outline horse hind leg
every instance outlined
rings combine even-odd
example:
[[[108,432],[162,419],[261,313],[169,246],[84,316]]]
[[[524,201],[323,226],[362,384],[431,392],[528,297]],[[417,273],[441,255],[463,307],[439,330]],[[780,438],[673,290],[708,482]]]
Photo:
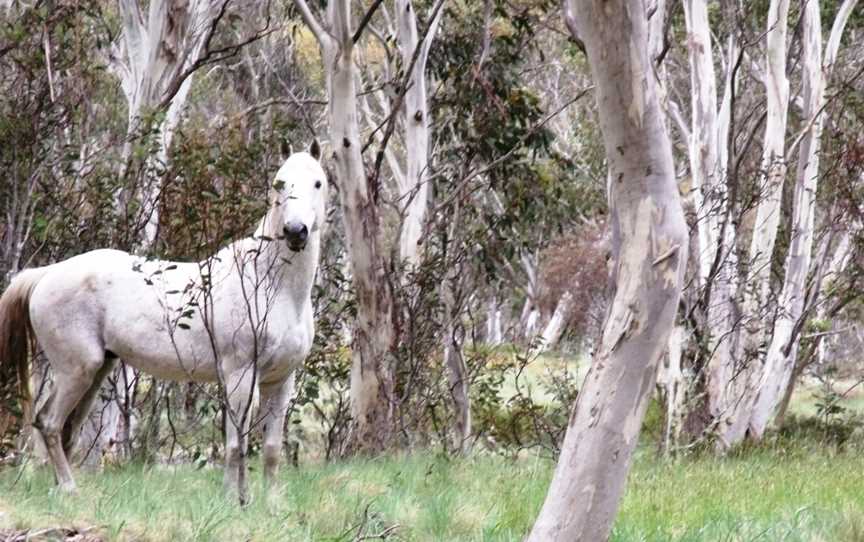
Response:
[[[67,419],[63,427],[62,436],[62,446],[67,458],[71,457],[80,438],[80,430],[91,411],[95,400],[108,374],[110,374],[117,365],[117,357],[111,353],[106,355],[104,364],[99,368],[91,384],[78,404]],[[85,450],[80,456],[85,460],[90,450]]]
[[[73,351],[47,353],[54,372],[54,386],[49,397],[36,416],[32,426],[40,433],[45,444],[47,454],[54,468],[56,480],[61,490],[67,492],[74,492],[76,487],[68,460],[62,444],[62,432],[68,417],[89,391],[104,362],[102,352],[98,351],[85,355],[75,356]]]

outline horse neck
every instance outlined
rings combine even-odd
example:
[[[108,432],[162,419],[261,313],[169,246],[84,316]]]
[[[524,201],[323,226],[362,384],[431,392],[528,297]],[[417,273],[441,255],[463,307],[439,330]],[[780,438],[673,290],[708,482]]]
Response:
[[[276,290],[277,298],[287,298],[298,309],[309,301],[318,263],[320,250],[320,231],[314,231],[310,235],[305,249],[299,252],[292,252],[282,238],[281,225],[278,221],[272,220],[269,211],[259,224],[252,238],[246,242],[258,243],[261,253],[255,260],[256,272],[259,277],[264,277]]]

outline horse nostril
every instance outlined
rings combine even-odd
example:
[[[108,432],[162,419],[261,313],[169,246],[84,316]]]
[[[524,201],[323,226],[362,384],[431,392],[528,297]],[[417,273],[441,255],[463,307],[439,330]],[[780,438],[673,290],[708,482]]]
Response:
[[[283,233],[286,239],[294,242],[301,243],[305,242],[308,238],[308,230],[307,226],[301,223],[293,223],[283,226]]]

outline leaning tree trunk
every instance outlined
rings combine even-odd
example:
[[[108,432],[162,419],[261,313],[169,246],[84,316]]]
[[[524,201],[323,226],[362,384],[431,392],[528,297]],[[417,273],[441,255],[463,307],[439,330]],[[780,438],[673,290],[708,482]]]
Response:
[[[675,179],[670,142],[664,126],[648,55],[646,20],[643,2],[636,0],[582,0],[574,2],[578,19],[568,27],[576,29],[585,45],[596,88],[596,96],[611,178],[609,197],[613,220],[613,246],[615,257],[613,284],[616,290],[604,327],[601,345],[581,390],[567,430],[561,454],[546,500],[528,539],[532,541],[599,541],[607,539],[617,510],[648,401],[655,384],[658,362],[666,347],[679,302],[687,258],[688,234]]]
[[[554,347],[559,341],[563,333],[572,311],[573,307],[573,296],[569,291],[564,293],[558,302],[549,321],[543,330],[536,346],[536,352],[541,353],[547,351]]]

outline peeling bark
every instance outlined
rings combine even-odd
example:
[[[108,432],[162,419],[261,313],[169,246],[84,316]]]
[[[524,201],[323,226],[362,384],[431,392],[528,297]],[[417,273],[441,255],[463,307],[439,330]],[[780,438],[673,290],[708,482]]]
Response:
[[[577,14],[577,30],[585,44],[596,88],[596,96],[610,173],[610,194],[613,235],[615,295],[605,323],[601,344],[581,391],[569,423],[558,466],[539,516],[527,541],[600,541],[608,539],[622,492],[650,394],[655,385],[658,362],[666,347],[679,302],[687,256],[687,229],[674,176],[671,148],[648,58],[648,37],[643,3],[639,1],[581,0],[566,9]]]

